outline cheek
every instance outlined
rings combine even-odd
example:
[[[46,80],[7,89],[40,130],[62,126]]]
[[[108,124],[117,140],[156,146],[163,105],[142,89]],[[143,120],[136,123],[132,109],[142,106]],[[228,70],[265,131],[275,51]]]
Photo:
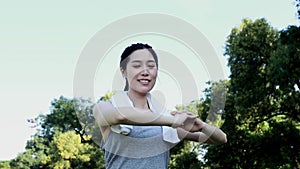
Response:
[[[138,77],[139,71],[133,69],[128,71],[127,72],[128,77],[127,75],[127,77],[131,79],[136,77],[137,75]]]
[[[154,77],[156,78],[157,76],[157,70],[154,70],[149,73],[153,76],[151,77]]]

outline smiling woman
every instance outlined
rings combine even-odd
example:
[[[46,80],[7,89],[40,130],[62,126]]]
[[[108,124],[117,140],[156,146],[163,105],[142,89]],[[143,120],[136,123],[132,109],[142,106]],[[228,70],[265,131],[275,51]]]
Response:
[[[130,59],[127,64],[126,67],[121,67],[121,71],[123,76],[126,80],[128,82],[126,82],[130,88],[128,90],[132,91],[128,93],[130,98],[133,98],[133,95],[138,94],[142,94],[146,93],[152,89],[155,83],[157,75],[157,68],[156,63],[157,63],[154,59],[151,53],[146,49],[141,49],[134,52],[130,55]],[[137,107],[140,105],[134,105]],[[147,108],[145,107],[140,107],[143,108]],[[144,102],[146,103],[145,99]],[[126,60],[128,59],[127,57]]]
[[[152,48],[152,47],[146,44],[142,44],[138,43],[139,44],[136,44],[126,48],[121,56],[120,67],[120,69],[124,78],[126,79],[126,85],[124,90],[127,91],[129,86],[128,82],[132,82],[132,76],[134,77],[135,74],[142,72],[141,76],[139,77],[138,81],[145,85],[150,85],[152,90],[155,83],[157,74],[158,64],[158,59],[156,54]],[[129,61],[129,54],[131,58]],[[128,71],[131,74],[127,74]]]
[[[120,68],[122,75],[126,80],[126,85],[124,90],[113,95],[109,102],[101,102],[95,105],[93,113],[96,120],[101,130],[103,141],[101,146],[105,153],[105,161],[107,169],[114,168],[130,169],[132,168],[155,169],[159,168],[164,169],[168,168],[169,156],[169,150],[183,139],[199,142],[203,142],[217,144],[222,144],[226,142],[226,134],[216,127],[208,125],[196,117],[198,115],[185,111],[177,111],[170,113],[156,100],[152,97],[150,93],[156,82],[158,67],[158,60],[155,51],[148,44],[137,43],[127,47],[121,55]]]

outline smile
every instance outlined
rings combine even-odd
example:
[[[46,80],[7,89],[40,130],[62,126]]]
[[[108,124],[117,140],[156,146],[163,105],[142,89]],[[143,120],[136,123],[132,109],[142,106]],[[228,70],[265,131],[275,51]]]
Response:
[[[152,81],[148,79],[138,79],[139,82],[144,83],[150,83]]]

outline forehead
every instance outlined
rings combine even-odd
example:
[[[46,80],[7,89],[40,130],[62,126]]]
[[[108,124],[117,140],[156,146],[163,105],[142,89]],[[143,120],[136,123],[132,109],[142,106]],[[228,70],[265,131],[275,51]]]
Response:
[[[147,49],[140,49],[133,52],[133,53],[129,55],[130,61],[139,60],[153,60],[154,62],[154,58],[150,51]]]

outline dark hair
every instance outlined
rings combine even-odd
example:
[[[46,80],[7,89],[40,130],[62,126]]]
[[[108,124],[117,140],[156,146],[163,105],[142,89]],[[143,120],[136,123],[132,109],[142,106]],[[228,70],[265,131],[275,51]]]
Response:
[[[152,55],[156,63],[157,68],[158,66],[158,59],[157,55],[150,45],[141,43],[135,43],[137,44],[132,44],[132,45],[125,48],[125,49],[121,55],[120,66],[123,70],[126,70],[126,68],[128,61],[128,56],[134,52],[134,51],[143,49],[147,49]],[[124,89],[126,92],[128,89],[129,88],[127,78],[126,80],[126,85]]]

